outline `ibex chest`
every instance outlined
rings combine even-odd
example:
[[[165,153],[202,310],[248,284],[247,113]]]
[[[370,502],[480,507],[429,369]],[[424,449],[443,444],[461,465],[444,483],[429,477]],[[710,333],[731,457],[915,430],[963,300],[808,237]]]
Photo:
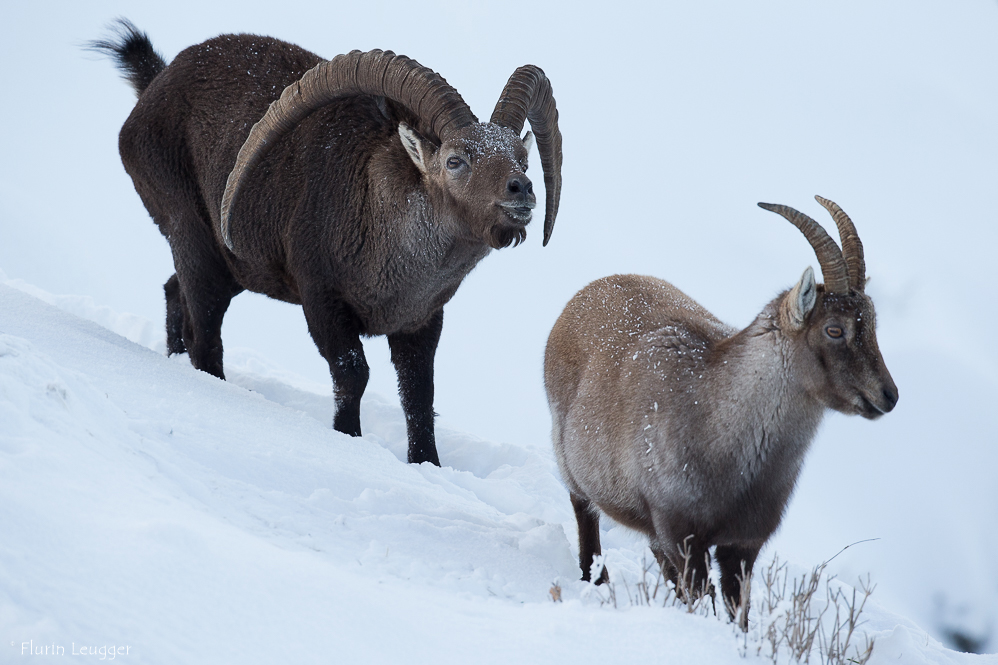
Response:
[[[354,270],[344,271],[342,281],[343,295],[364,322],[366,334],[375,335],[417,329],[453,296],[463,279],[489,251],[488,247],[462,245],[445,236],[420,210],[387,222],[378,233],[372,233],[367,242],[377,243],[368,254],[359,257]]]
[[[796,418],[779,420],[775,412],[737,413],[738,402],[748,396],[735,394],[716,401],[700,399],[684,406],[684,415],[661,419],[653,429],[656,433],[649,451],[644,482],[649,492],[657,494],[669,511],[686,515],[706,533],[715,534],[720,542],[767,538],[777,527],[797,480],[807,448],[820,419],[820,411],[799,414]]]

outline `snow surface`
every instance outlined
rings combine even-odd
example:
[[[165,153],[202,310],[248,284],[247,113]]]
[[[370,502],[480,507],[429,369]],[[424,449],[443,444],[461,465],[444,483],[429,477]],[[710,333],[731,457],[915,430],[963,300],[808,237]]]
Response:
[[[445,467],[405,464],[405,422],[399,409],[376,395],[366,395],[362,411],[366,437],[354,439],[330,429],[331,393],[247,353],[229,350],[226,383],[192,368],[185,357],[168,357],[69,312],[100,320],[139,340],[148,338],[148,324],[94,305],[87,298],[55,297],[0,275],[0,550],[0,629],[11,646],[2,645],[0,661],[17,662],[37,649],[62,647],[64,654],[93,653],[145,663],[291,662],[458,663],[659,661],[721,663],[767,660],[755,655],[756,641],[747,650],[727,620],[691,615],[675,608],[600,605],[601,591],[578,580],[573,515],[549,448],[494,443],[443,429],[437,440]],[[862,630],[877,641],[872,663],[961,663],[998,659],[950,652],[913,623],[873,604]],[[650,557],[642,537],[605,523],[606,559],[617,583],[638,581],[642,561]],[[559,583],[564,602],[553,603],[548,590]],[[25,291],[60,305],[61,311]]]

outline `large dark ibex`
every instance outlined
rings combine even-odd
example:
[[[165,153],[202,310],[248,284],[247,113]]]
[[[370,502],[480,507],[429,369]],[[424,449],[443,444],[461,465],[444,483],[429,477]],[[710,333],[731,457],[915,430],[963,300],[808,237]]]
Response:
[[[561,184],[561,140],[550,82],[539,68],[527,64],[512,74],[488,123],[479,123],[460,95],[437,74],[410,59],[387,51],[355,52],[326,61],[299,47],[268,37],[226,34],[182,51],[168,66],[145,36],[127,21],[120,21],[118,39],[93,43],[91,47],[111,55],[138,93],[137,104],[120,132],[121,159],[148,211],[171,245],[176,273],[166,284],[168,352],[188,352],[194,366],[223,379],[221,322],[232,297],[246,289],[303,306],[310,333],[330,368],[335,390],[335,430],[360,436],[360,401],[370,375],[360,337],[387,334],[408,429],[410,462],[439,462],[434,439],[433,362],[442,324],[443,309],[469,271],[491,250],[522,242],[536,200],[525,172],[532,134],[519,135],[527,118],[536,134],[547,190],[544,244],[549,240],[557,214]]]
[[[554,449],[577,516],[583,579],[589,580],[594,556],[600,554],[598,510],[649,536],[651,548],[666,574],[686,597],[708,591],[708,549],[716,545],[723,599],[733,617],[740,607],[739,625],[747,631],[748,597],[742,596],[739,579],[750,574],[760,548],[778,527],[808,447],[827,408],[872,419],[894,409],[899,394],[881,355],[876,338],[874,304],[864,292],[866,279],[862,245],[849,218],[833,201],[817,199],[834,216],[842,241],[842,251],[814,220],[786,206],[758,204],[787,218],[803,232],[816,252],[826,283],[816,285],[812,268],[807,268],[797,285],[772,300],[746,329],[739,331],[724,324],[669,283],[648,276],[622,275],[596,280],[571,299],[550,333],[545,356],[545,382],[552,418]],[[608,579],[605,568],[598,583]]]

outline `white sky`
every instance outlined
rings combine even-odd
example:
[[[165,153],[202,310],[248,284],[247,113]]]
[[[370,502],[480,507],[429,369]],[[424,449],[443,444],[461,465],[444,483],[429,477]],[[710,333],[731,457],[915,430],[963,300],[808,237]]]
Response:
[[[547,331],[568,298],[591,279],[615,272],[639,272],[671,280],[731,324],[745,325],[767,300],[816,262],[803,237],[781,219],[754,207],[759,200],[787,203],[826,222],[813,194],[837,200],[855,219],[867,249],[872,294],[878,299],[884,351],[929,347],[994,376],[998,355],[982,334],[996,322],[988,277],[998,233],[991,197],[998,170],[994,63],[998,60],[998,3],[980,2],[697,3],[537,3],[536,11],[505,3],[427,3],[415,12],[408,3],[200,3],[20,3],[8,9],[0,33],[0,86],[6,137],[0,172],[0,269],[55,293],[83,293],[118,310],[162,320],[162,284],[173,271],[167,245],[145,212],[117,158],[116,135],[135,99],[110,63],[78,48],[118,14],[131,18],[170,60],[180,49],[226,30],[279,35],[328,57],[355,48],[390,47],[436,69],[456,86],[479,116],[487,116],[509,73],[527,61],[544,67],[553,83],[566,140],[562,210],[549,248],[541,249],[537,222],[525,245],[488,256],[449,305],[437,365],[437,408],[446,422],[494,439],[544,440],[548,428],[540,365]],[[246,293],[235,300],[223,333],[226,346],[249,346],[320,382],[329,376],[297,309]],[[396,386],[383,339],[367,344],[372,363],[371,389],[391,396]],[[531,174],[542,190],[536,153]]]

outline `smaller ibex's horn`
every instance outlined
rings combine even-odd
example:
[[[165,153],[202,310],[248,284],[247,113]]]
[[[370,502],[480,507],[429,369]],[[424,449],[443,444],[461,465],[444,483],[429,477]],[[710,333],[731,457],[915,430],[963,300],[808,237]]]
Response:
[[[807,239],[815,252],[821,268],[826,292],[848,294],[850,289],[849,276],[841,251],[834,241],[817,222],[808,216],[788,206],[759,202],[759,207],[779,214],[785,218],[800,229]]]
[[[841,242],[843,256],[848,270],[851,287],[858,291],[863,291],[865,286],[865,265],[863,245],[850,218],[836,203],[820,196],[815,196],[816,200],[831,214],[838,228]]]

